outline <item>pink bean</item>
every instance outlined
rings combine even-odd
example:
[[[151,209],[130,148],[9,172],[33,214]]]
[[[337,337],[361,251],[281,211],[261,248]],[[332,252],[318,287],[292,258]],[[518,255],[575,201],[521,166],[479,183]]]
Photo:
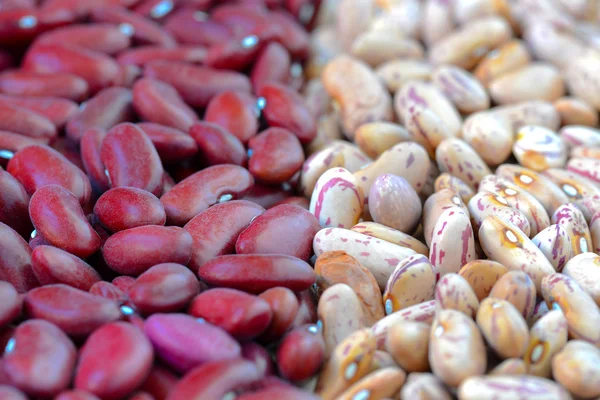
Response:
[[[71,100],[55,97],[36,97],[12,95],[0,95],[0,104],[12,104],[19,107],[24,108],[33,112],[41,115],[48,119],[57,129],[61,129],[72,117],[78,113],[78,105]]]
[[[248,294],[238,290],[225,288],[214,288],[206,291],[197,296],[190,305],[189,312],[193,316],[201,318],[223,329],[237,339],[242,340],[247,340],[252,339],[264,332],[271,322],[272,318],[272,311],[267,302],[256,296]]]
[[[96,396],[86,391],[74,389],[76,390],[72,390],[64,391],[53,400],[101,400]]]
[[[157,197],[151,193],[141,189],[130,187],[120,187],[109,190],[99,197],[94,207],[94,213],[102,225],[111,231],[115,232],[146,225],[164,225],[166,220],[166,216],[164,208]]]
[[[18,106],[14,104],[0,103],[0,129],[21,134],[28,137],[48,143],[57,137],[57,131],[55,125],[47,117],[23,107]]]
[[[112,284],[124,292],[127,292],[131,286],[135,283],[136,279],[136,278],[129,276],[118,276],[112,280]]]
[[[86,390],[104,399],[119,399],[130,393],[144,382],[152,367],[153,357],[152,345],[140,329],[131,324],[123,322],[115,322],[104,325],[93,333],[87,340],[80,352],[78,365],[74,382],[75,388]]]
[[[238,138],[219,125],[214,123],[201,121],[193,125],[189,131],[190,135],[194,140],[207,163],[210,166],[221,164],[231,164],[245,166],[247,159],[247,154],[243,144]]]
[[[167,223],[181,226],[187,223],[195,216],[209,207],[219,202],[224,197],[231,199],[239,198],[253,185],[254,181],[252,177],[246,169],[236,165],[225,164],[211,167],[195,173],[177,184],[168,192],[160,198],[167,213]]]
[[[307,325],[296,328],[285,336],[279,346],[277,352],[277,362],[281,376],[292,381],[301,381],[309,378],[315,375],[321,367],[324,361],[325,355],[325,343],[321,333],[316,325]]]
[[[236,254],[252,254],[277,253],[290,255],[307,261],[312,253],[312,241],[315,235],[320,229],[319,221],[310,212],[297,206],[285,204],[273,207],[255,219],[239,236],[236,243]]]
[[[192,244],[192,237],[187,231],[178,227],[168,227],[149,225],[124,230],[116,233],[109,238],[104,245],[102,252],[107,265],[116,272],[127,275],[138,276],[154,265],[171,262],[186,265],[190,260]]]
[[[258,132],[260,111],[257,107],[255,98],[251,95],[245,92],[239,91],[225,91],[212,98],[207,107],[204,118],[205,122],[211,122],[221,126],[234,135],[241,141],[245,143]]]
[[[95,232],[87,220],[80,205],[75,196],[62,186],[56,185],[48,185],[42,187],[35,192],[31,198],[29,209],[32,222],[38,232],[52,245],[82,258],[88,257],[99,249],[101,244],[100,236]]]
[[[0,171],[0,222],[5,223],[16,231],[22,236],[26,236],[31,233],[33,227],[29,218],[28,205],[30,200],[29,196],[21,184],[9,173],[5,171]]]
[[[268,82],[275,82],[285,85],[289,83],[290,79],[291,58],[285,47],[275,42],[268,44],[260,53],[252,69],[250,76],[254,93],[260,93],[263,86]]]
[[[315,273],[309,265],[300,259],[291,256],[276,254],[265,255],[251,254],[227,255],[216,257],[201,266],[198,272],[200,279],[209,285],[228,287],[253,293],[259,293],[274,287],[283,286],[295,291],[301,291],[310,287],[315,281]]]
[[[63,284],[53,284],[31,290],[24,296],[24,310],[31,318],[40,318],[53,323],[69,335],[78,336],[87,335],[106,323],[118,320],[121,316],[119,305],[115,302]]]
[[[154,365],[145,383],[140,388],[154,396],[155,400],[164,400],[172,390],[177,383],[179,378],[166,368]]]
[[[75,346],[60,328],[47,321],[34,319],[21,323],[17,328],[5,351],[4,357],[5,363],[5,370],[14,385],[31,396],[54,396],[68,387],[74,370],[77,355]]]
[[[246,69],[253,63],[264,44],[258,37],[250,35],[240,39],[236,38],[223,43],[215,44],[210,47],[207,52],[205,62],[206,66],[218,69],[223,69],[241,71]]]
[[[94,283],[101,281],[101,277],[98,272],[85,262],[79,258],[67,252],[56,247],[42,245],[36,247],[32,253],[32,266],[34,273],[40,284],[45,285],[59,283],[65,284],[82,290],[89,291]]]
[[[240,357],[241,349],[239,345],[231,336],[221,329],[205,322],[184,314],[155,314],[147,319],[144,325],[144,332],[150,339],[159,357],[168,365],[177,371],[184,373],[201,364],[213,361],[235,359]]]
[[[251,174],[258,180],[267,184],[278,184],[283,183],[289,180],[300,170],[305,159],[303,150],[300,142],[297,137],[288,130],[283,128],[273,127],[265,130],[248,141],[248,147],[252,153],[248,164],[248,168]]]
[[[58,28],[40,35],[36,40],[36,45],[50,45],[54,44],[74,46],[79,48],[111,55],[117,53],[130,47],[130,36],[124,31],[117,26],[112,24],[99,24],[76,24]]]
[[[248,360],[253,362],[263,376],[270,376],[274,374],[274,368],[272,359],[270,353],[262,346],[254,342],[248,342],[242,345],[241,353],[244,359]]]
[[[81,139],[80,146],[82,164],[89,178],[91,185],[95,192],[104,192],[110,188],[110,182],[106,173],[106,169],[101,160],[101,148],[102,142],[106,134],[105,130],[98,128],[90,128],[85,133]]]
[[[120,288],[113,284],[109,282],[103,281],[99,281],[92,285],[93,286],[89,289],[89,293],[98,296],[121,303],[125,302],[126,296],[124,292]]]
[[[192,137],[185,132],[178,129],[150,122],[137,123],[138,127],[142,129],[151,140],[159,155],[163,163],[172,163],[181,161],[181,160],[195,155],[198,151],[198,146]]]
[[[24,293],[40,285],[34,274],[31,264],[31,249],[26,241],[14,230],[4,223],[0,223],[0,280],[5,281],[13,285],[19,293]]]
[[[8,282],[0,281],[0,328],[5,326],[10,323],[21,314],[23,300],[13,285]]]
[[[20,70],[12,70],[3,72],[0,76],[0,92],[12,95],[31,96],[54,96],[78,101],[83,99],[87,95],[88,89],[88,85],[86,81],[78,76],[68,73],[42,73]]]

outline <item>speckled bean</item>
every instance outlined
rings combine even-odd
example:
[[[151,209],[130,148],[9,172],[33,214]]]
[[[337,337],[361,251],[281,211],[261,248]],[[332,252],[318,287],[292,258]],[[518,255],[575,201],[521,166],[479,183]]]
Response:
[[[474,291],[466,280],[461,276],[455,273],[449,273],[440,278],[435,287],[435,296],[436,306],[438,310],[452,309],[457,310],[474,319],[477,314],[478,309],[480,305],[479,301]]]
[[[567,344],[568,334],[567,322],[563,313],[559,310],[551,310],[532,325],[529,335],[529,343],[523,358],[529,374],[547,378],[551,378],[551,362],[555,355]]]
[[[560,123],[560,116],[554,106],[550,102],[538,100],[533,100],[495,107],[490,111],[492,114],[505,119],[514,131],[525,125],[536,125],[545,127],[554,131],[558,130]]]
[[[422,80],[426,81],[430,80],[433,68],[429,63],[419,60],[401,59],[399,60],[392,60],[379,65],[375,70],[376,74],[384,83],[388,90],[392,93],[396,92],[407,82],[413,80]]]
[[[352,400],[358,398],[357,396],[366,396],[384,399],[397,393],[404,383],[407,374],[401,369],[397,367],[385,367],[369,374],[351,386],[336,398],[340,400]]]
[[[425,244],[411,236],[402,232],[374,222],[362,222],[352,227],[351,230],[362,234],[376,238],[411,249],[420,254],[427,256],[429,255],[429,250]]]
[[[498,355],[504,359],[513,357],[518,358],[522,357],[526,350],[529,342],[529,335],[527,323],[523,317],[515,307],[508,301],[490,297],[481,302],[476,318],[477,324],[481,330],[487,342]]]
[[[497,116],[490,112],[478,112],[466,118],[463,125],[462,135],[462,139],[474,149],[489,166],[495,166],[500,164],[506,160],[511,155],[514,139],[512,129],[506,120]]]
[[[565,228],[561,225],[557,224],[553,224],[541,231],[536,236],[532,238],[532,242],[538,247],[554,267],[557,272],[562,272],[565,265],[575,254],[573,250],[571,239]]]
[[[469,72],[461,68],[453,66],[440,66],[432,74],[432,81],[454,104],[460,112],[467,114],[487,109],[490,107],[490,100],[486,91],[480,82]]]
[[[584,197],[600,196],[600,190],[595,183],[582,176],[563,169],[550,168],[544,171],[543,174],[559,187],[567,197],[570,202],[574,202],[580,200]]]
[[[600,305],[600,289],[598,277],[598,267],[600,264],[600,256],[592,252],[580,253],[567,262],[564,268],[563,273],[573,279],[593,298],[596,303]]]
[[[412,141],[412,137],[407,130],[402,126],[392,122],[375,122],[365,123],[357,128],[354,141],[368,156],[375,159],[388,149],[401,142]]]
[[[429,362],[428,358],[430,327],[427,323],[411,321],[405,321],[404,323],[392,325],[387,332],[385,347],[387,352],[391,355],[396,363],[407,372],[425,372],[429,370]]]
[[[418,254],[406,258],[398,263],[390,277],[386,285],[383,297],[386,314],[391,314],[399,310],[433,299],[436,279],[433,267],[426,256]]]
[[[514,71],[528,64],[531,60],[531,56],[529,50],[522,41],[515,39],[509,41],[497,48],[487,53],[478,64],[474,71],[475,76],[485,87],[489,86],[490,82],[499,77],[509,72]]]
[[[462,180],[474,189],[477,190],[480,182],[484,176],[491,174],[491,171],[482,159],[471,146],[461,139],[453,138],[443,140],[436,149],[435,158],[441,172],[447,172],[456,176]]]
[[[525,167],[539,172],[551,168],[561,168],[565,166],[567,159],[567,150],[564,143],[556,133],[546,128],[539,126],[526,125],[522,127],[516,132],[515,141],[513,147],[513,153],[520,164]]]
[[[502,276],[508,272],[508,268],[497,262],[489,260],[473,260],[461,267],[459,274],[461,276],[466,280],[474,291],[477,298],[480,301],[488,296],[492,290],[493,287]]]
[[[578,340],[572,340],[557,354],[552,361],[552,372],[555,379],[575,396],[583,398],[594,398],[600,396],[600,350],[596,347],[586,342]]]
[[[505,220],[509,221],[520,229],[528,237],[530,233],[530,225],[525,215],[518,210],[510,206],[504,197],[488,192],[480,192],[471,198],[468,204],[469,211],[474,230],[478,231],[484,219],[490,215],[496,215]]]
[[[488,375],[504,376],[507,375],[527,375],[527,367],[525,363],[522,359],[518,358],[508,358],[489,371]]]
[[[592,248],[592,243],[591,236],[588,225],[582,212],[572,203],[567,203],[557,208],[552,216],[552,222],[563,227],[571,243],[573,255],[576,255],[590,251]]]
[[[400,399],[429,400],[450,400],[451,396],[440,379],[433,374],[429,373],[410,373],[400,392]],[[431,3],[437,3],[435,0]]]
[[[385,342],[389,328],[396,324],[401,324],[407,321],[411,321],[422,322],[427,324],[431,324],[436,314],[436,303],[434,299],[416,304],[388,315],[372,326],[372,331],[376,338],[378,349],[385,349]]]
[[[318,180],[326,171],[336,168],[343,168],[345,165],[345,160],[344,153],[334,148],[327,147],[324,149],[311,155],[304,163],[302,169],[300,180],[300,184],[302,192],[305,196],[310,198]]]
[[[523,396],[529,400],[572,400],[571,396],[559,385],[548,379],[530,376],[494,376],[472,377],[465,380],[459,388],[458,395],[458,400],[476,400],[493,398],[499,400],[512,400],[519,396]]]
[[[468,213],[468,209],[454,190],[450,189],[443,189],[432,194],[424,203],[423,208],[423,235],[426,242],[430,247],[435,226],[439,219],[442,213],[451,208],[456,208],[465,212]]]

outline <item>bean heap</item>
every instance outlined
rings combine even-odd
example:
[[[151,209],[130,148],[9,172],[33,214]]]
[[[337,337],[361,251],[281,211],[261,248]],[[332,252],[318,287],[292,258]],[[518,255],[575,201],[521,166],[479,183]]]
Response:
[[[0,349],[0,399],[113,400],[375,400],[404,399],[515,400],[600,399],[600,3],[587,0],[0,0]]]

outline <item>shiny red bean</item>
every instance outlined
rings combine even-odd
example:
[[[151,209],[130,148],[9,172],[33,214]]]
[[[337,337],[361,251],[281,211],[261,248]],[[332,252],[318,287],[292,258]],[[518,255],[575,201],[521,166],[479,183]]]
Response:
[[[177,184],[168,192],[160,198],[167,213],[167,224],[184,225],[201,212],[211,206],[225,199],[229,200],[241,197],[255,183],[248,170],[236,165],[224,164],[210,167],[195,173]]]
[[[47,0],[43,2],[41,9],[45,12],[70,10],[69,11],[79,18],[84,18],[88,16],[95,7],[114,4],[120,4],[125,7],[131,7],[140,0],[98,0],[93,3],[81,2],[77,0]]]
[[[105,130],[98,128],[92,128],[87,130],[81,139],[80,146],[82,164],[89,178],[93,190],[100,193],[104,192],[110,188],[110,182],[106,173],[106,169],[101,160],[101,144],[107,132]]]
[[[180,43],[207,46],[225,42],[234,38],[232,31],[224,25],[210,19],[208,15],[202,12],[191,13],[186,9],[182,9],[174,13],[167,18],[163,28],[175,37]]]
[[[285,182],[292,178],[300,169],[304,160],[304,154],[300,141],[289,130],[282,128],[269,128],[249,140],[248,146],[251,152],[251,156],[248,165],[249,171],[259,181],[269,184],[276,184]]]
[[[20,107],[14,104],[0,103],[0,130],[5,130],[21,134],[28,137],[42,141],[47,143],[56,138],[57,132],[55,125],[47,117],[23,107]]]
[[[316,374],[321,367],[325,356],[325,344],[321,333],[316,325],[306,325],[295,329],[287,334],[283,339],[278,348],[277,353],[277,362],[281,376],[292,381],[301,381],[309,378]]]
[[[20,134],[2,130],[0,130],[0,151],[0,165],[6,166],[15,153],[30,145],[47,143],[47,140],[37,140]]]
[[[38,34],[65,24],[74,22],[75,16],[73,13],[62,10],[44,11],[40,9],[17,9],[4,11],[0,12],[0,24],[3,28],[0,32],[0,42],[4,45],[17,46],[29,44]],[[33,27],[27,22],[34,20],[36,23]],[[21,21],[26,22],[19,24],[14,22]]]
[[[54,400],[101,400],[97,396],[85,391],[75,389],[77,390],[71,390],[65,391],[58,395]]]
[[[146,381],[140,388],[153,395],[156,400],[164,400],[172,390],[179,378],[169,370],[163,367],[154,365]]]
[[[216,257],[201,266],[198,272],[199,278],[209,285],[233,288],[253,293],[260,293],[268,289],[279,286],[283,286],[295,291],[301,291],[310,287],[315,281],[315,274],[310,265],[300,259],[291,256],[276,254],[265,255],[251,254],[227,255]]]
[[[10,282],[0,281],[0,329],[11,322],[21,314],[23,301],[16,289]]]
[[[19,234],[6,224],[0,222],[0,280],[8,282],[14,286],[19,293],[24,293],[33,288],[40,286],[33,272],[31,265],[31,249],[28,244]]]
[[[174,163],[195,155],[198,151],[198,146],[195,140],[188,134],[178,129],[150,122],[143,122],[136,125],[147,134],[155,147],[163,163]]]
[[[141,67],[150,62],[159,60],[164,61],[177,61],[193,63],[201,63],[205,60],[207,52],[204,47],[196,46],[183,46],[175,48],[167,48],[159,46],[145,46],[141,47],[135,48],[123,52],[117,57],[117,61],[122,65],[135,65]]]
[[[101,149],[101,159],[107,170],[112,187],[131,186],[146,190],[158,196],[162,193],[163,175],[163,170],[159,155],[151,141],[142,129],[131,123],[121,123],[109,130],[103,141]]]
[[[256,296],[248,294],[238,290],[225,288],[214,288],[206,291],[196,296],[190,306],[189,313],[194,316],[202,318],[210,323],[220,327],[236,338],[242,340],[249,340],[261,334],[270,325],[272,317],[272,312],[267,302]]]
[[[79,101],[86,97],[88,90],[88,85],[86,81],[75,74],[56,72],[58,73],[43,73],[20,70],[11,70],[0,73],[0,92],[11,95],[34,96],[52,96]]]
[[[208,49],[204,63],[208,67],[219,69],[225,69],[241,71],[251,65],[264,45],[264,43],[256,36],[251,35],[240,39],[236,38],[223,43],[215,44]]]
[[[30,198],[21,184],[9,173],[5,171],[0,171],[0,222],[7,224],[21,235],[25,237],[31,233],[33,226],[29,217],[28,206]]]
[[[224,128],[214,123],[201,121],[193,125],[190,130],[190,135],[195,141],[203,157],[208,165],[231,164],[243,166],[247,163],[247,153],[241,141],[235,136],[230,133]]]
[[[281,26],[283,33],[279,40],[280,43],[289,51],[293,58],[298,59],[303,59],[308,55],[309,47],[309,37],[305,30],[302,27],[294,18],[287,13],[280,11],[274,11],[269,15],[271,23]]]
[[[61,129],[66,123],[71,118],[78,113],[78,105],[71,100],[55,97],[37,97],[29,96],[7,95],[0,95],[0,104],[11,104],[26,109],[43,116],[49,120],[57,129]]]
[[[245,37],[253,35],[257,36],[259,39],[267,41],[274,40],[281,40],[284,34],[284,30],[280,25],[271,23],[271,13],[265,8],[259,5],[247,4],[227,4],[214,8],[211,13],[212,20],[223,23],[233,31],[237,37]]]
[[[76,24],[58,28],[40,35],[36,40],[36,45],[50,45],[54,44],[74,46],[92,51],[108,54],[115,54],[128,48],[131,44],[131,36],[126,29],[112,24]]]
[[[103,281],[98,281],[89,289],[89,293],[98,296],[108,299],[113,300],[120,303],[126,301],[126,296],[124,292],[120,288],[113,284],[109,282]]]
[[[235,359],[240,357],[241,349],[239,345],[231,336],[221,329],[205,322],[184,314],[154,314],[145,321],[144,331],[153,344],[157,354],[165,363],[178,372],[184,373],[201,364],[213,361]]]
[[[264,85],[268,82],[275,82],[285,85],[289,83],[290,77],[291,57],[285,47],[278,43],[274,42],[269,44],[262,50],[253,66],[250,76],[254,93],[259,93]]]
[[[53,323],[69,335],[80,336],[87,335],[106,323],[120,319],[121,313],[118,303],[63,284],[53,284],[33,289],[26,294],[24,300],[24,310],[30,317],[43,319]]]
[[[22,323],[17,327],[11,340],[7,346],[4,356],[5,363],[4,367],[12,383],[19,389],[32,396],[40,396],[49,397],[54,396],[68,387],[74,370],[77,355],[75,346],[67,336],[55,325],[47,321],[34,319]]]
[[[311,290],[305,290],[301,292],[296,294],[299,302],[299,308],[294,320],[291,325],[292,330],[293,329],[306,324],[313,323],[317,323],[317,307],[316,302],[313,297]]]
[[[191,400],[220,399],[224,396],[240,386],[246,385],[259,380],[262,377],[255,365],[248,361],[239,359],[237,360],[231,360],[217,361],[206,363],[192,370],[183,377],[174,388],[167,398],[167,400],[178,400],[182,399]]]
[[[179,0],[141,0],[135,5],[134,10],[137,14],[141,15],[149,19],[161,20],[171,13],[175,7],[175,3]]]
[[[145,225],[164,225],[166,220],[166,216],[164,208],[158,198],[151,193],[144,190],[132,187],[117,187],[109,190],[100,196],[94,206],[94,213],[102,225],[112,232],[116,232]]]
[[[243,197],[243,199],[253,202],[267,209],[271,208],[290,197],[293,195],[292,188],[286,182],[282,185],[267,185],[256,183],[250,189]]]
[[[299,310],[299,302],[297,297],[291,290],[284,287],[277,287],[266,290],[258,296],[268,302],[273,313],[273,317],[270,325],[266,332],[261,337],[262,341],[267,341],[280,338],[289,328],[296,317]]]
[[[274,368],[272,359],[270,353],[262,346],[254,342],[245,342],[242,347],[242,354],[243,358],[252,362],[253,362],[263,376],[270,376],[274,374]]]
[[[114,125],[131,120],[133,116],[133,95],[130,89],[119,87],[111,87],[100,91],[93,97],[84,103],[81,111],[66,124],[66,133],[69,138],[75,142],[79,142],[87,130],[94,128],[105,130],[111,129]]]
[[[273,207],[258,217],[240,234],[236,243],[236,254],[260,254],[277,253],[290,255],[308,261],[312,252],[312,242],[315,235],[320,229],[320,225],[317,219],[308,211],[297,206],[285,204]]]
[[[112,284],[124,292],[127,292],[131,286],[135,283],[136,279],[136,278],[129,276],[118,276],[112,280]]]
[[[105,261],[110,268],[119,273],[126,275],[138,276],[156,264],[171,262],[186,265],[190,260],[192,244],[192,236],[185,230],[178,227],[167,227],[152,225],[148,225],[120,231],[111,236],[105,243],[102,250]]]
[[[74,382],[75,388],[86,390],[104,399],[116,399],[124,397],[142,384],[149,374],[152,367],[153,357],[153,347],[141,330],[131,324],[123,322],[113,322],[105,325],[96,330],[87,340],[80,352],[78,365]]]
[[[200,284],[197,278],[189,269],[182,265],[173,263],[164,263],[155,265],[139,276],[128,290],[127,295],[138,311],[144,314],[172,312],[177,311],[189,304],[200,289]]]
[[[272,207],[274,207],[285,204],[295,205],[300,207],[306,210],[309,210],[309,201],[307,198],[298,196],[293,196],[285,199],[277,203]]]
[[[45,285],[59,283],[65,284],[82,290],[89,291],[93,284],[102,280],[98,272],[83,260],[67,252],[56,247],[42,245],[36,247],[32,253],[32,266],[35,276],[41,285]]]
[[[207,107],[204,118],[205,121],[214,123],[223,127],[234,135],[244,143],[257,134],[259,126],[259,122],[258,118],[260,114],[256,104],[256,99],[251,95],[245,92],[233,91],[225,91],[212,98]]]
[[[83,213],[81,206],[74,195],[62,186],[56,185],[48,185],[40,188],[32,195],[29,207],[30,216],[36,230],[52,245],[82,258],[88,257],[99,249],[101,244],[100,236],[94,231]]]

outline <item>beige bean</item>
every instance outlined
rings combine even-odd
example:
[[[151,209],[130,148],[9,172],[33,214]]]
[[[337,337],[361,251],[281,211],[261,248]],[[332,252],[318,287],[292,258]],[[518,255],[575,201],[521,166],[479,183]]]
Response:
[[[456,176],[476,190],[484,176],[491,174],[490,170],[475,150],[464,141],[456,138],[449,138],[440,143],[436,150],[435,158],[441,172],[447,172]]]
[[[568,125],[581,125],[593,127],[597,125],[599,121],[598,116],[598,112],[586,102],[576,97],[562,97],[556,100],[552,103],[560,115],[563,126]]]
[[[469,72],[461,68],[454,66],[440,66],[432,73],[432,81],[453,103],[460,112],[467,114],[488,109],[490,106],[490,99],[485,89],[477,79]]]
[[[600,109],[600,96],[599,91],[600,85],[600,81],[595,73],[600,67],[600,54],[594,51],[589,51],[584,54],[570,60],[566,72],[565,78],[570,91],[574,95],[582,99],[598,110]]]
[[[573,340],[566,344],[562,351],[555,356],[552,362],[552,371],[555,379],[575,396],[583,398],[594,398],[600,396],[600,350],[589,343],[578,340]]]
[[[575,36],[567,31],[560,29],[549,22],[537,20],[533,23],[527,25],[523,35],[526,42],[535,58],[544,61],[549,62],[560,68],[568,68],[573,60],[585,53],[585,44]]]
[[[337,400],[376,399],[380,399],[392,396],[398,392],[404,383],[406,377],[406,373],[398,367],[388,367],[376,371],[364,377],[338,396]]]
[[[488,375],[496,376],[500,376],[511,375],[509,376],[518,375],[527,375],[527,368],[525,363],[522,359],[518,358],[508,358],[489,371]]]
[[[567,197],[570,202],[575,202],[585,197],[600,196],[600,189],[595,184],[595,183],[584,177],[563,169],[551,168],[544,171],[543,175],[547,177],[559,187]]]
[[[425,202],[423,206],[423,232],[424,238],[428,246],[430,246],[435,226],[441,214],[450,207],[457,207],[461,210],[468,213],[468,209],[459,196],[452,189],[443,189],[430,196]]]
[[[487,358],[484,342],[477,326],[473,320],[461,312],[454,310],[440,310],[437,315],[432,325],[429,343],[429,360],[433,373],[449,386],[456,387],[469,377],[483,374],[486,368]]]
[[[572,249],[575,256],[579,254],[589,252],[592,248],[592,243],[590,231],[584,216],[582,212],[572,202],[558,207],[552,216],[552,222],[562,226],[566,232],[571,242]]]
[[[494,285],[489,293],[489,297],[505,300],[511,303],[521,314],[526,320],[530,320],[533,314],[534,310],[537,292],[533,281],[524,271],[514,270],[508,272],[500,277]]]
[[[383,240],[391,243],[397,245],[411,249],[420,254],[427,256],[429,255],[429,250],[425,244],[411,236],[405,233],[378,223],[372,222],[362,222],[351,228],[351,230],[365,235]]]
[[[586,158],[592,158],[600,161],[600,148],[583,146],[577,146],[570,149],[570,158],[577,158],[581,157]]]
[[[474,71],[475,76],[486,88],[490,82],[503,75],[521,68],[525,66],[531,62],[531,56],[527,48],[522,41],[515,39],[507,42],[496,49],[489,52],[485,56],[478,64]]]
[[[528,321],[529,326],[531,327],[544,316],[550,312],[550,310],[547,304],[543,299],[537,303],[534,308],[533,315]]]
[[[567,262],[564,268],[563,273],[576,281],[594,300],[600,306],[600,257],[598,254],[591,252],[587,252],[575,256]]]
[[[514,71],[508,72],[493,80],[489,84],[490,97],[498,104],[512,104],[525,101],[538,100],[554,101],[565,94],[565,85],[562,76],[557,68],[548,64],[535,62]]]
[[[552,103],[546,101],[534,100],[507,105],[495,107],[489,111],[495,115],[506,120],[515,133],[521,126],[532,125],[536,125],[545,127],[554,131],[558,130],[560,123],[560,115]]]
[[[429,300],[398,311],[388,315],[373,325],[371,329],[377,340],[377,349],[385,349],[385,343],[388,331],[390,327],[396,324],[402,324],[407,321],[411,321],[422,322],[430,325],[432,322],[436,313],[436,307],[435,300]]]
[[[421,217],[422,206],[421,201],[417,193],[405,179],[399,176],[391,174],[382,174],[373,183],[369,192],[369,201],[368,205],[370,214],[374,221],[409,234],[413,232],[419,224]]]
[[[539,172],[551,168],[561,168],[565,166],[568,154],[566,146],[558,135],[554,132],[546,128],[539,126],[530,126],[522,126],[517,132],[513,148],[513,152],[519,163],[525,167]]]
[[[314,116],[317,118],[332,111],[332,100],[320,79],[314,78],[307,81],[305,86],[301,92],[307,106]]]
[[[600,212],[596,212],[591,219],[589,226],[592,240],[592,251],[600,254]]]
[[[569,234],[563,226],[557,224],[553,224],[541,231],[536,236],[532,238],[532,242],[538,247],[554,267],[557,272],[562,272],[565,265],[575,255]]]
[[[411,141],[412,137],[405,128],[398,124],[387,122],[372,122],[360,126],[356,131],[355,142],[368,156],[375,159],[387,150],[399,143],[404,142]]]
[[[552,310],[539,319],[531,328],[529,336],[529,343],[523,359],[527,367],[529,374],[547,378],[551,378],[552,360],[555,355],[567,344],[568,332],[567,322],[563,314],[560,310]]]
[[[412,139],[424,147],[432,158],[434,157],[436,147],[445,139],[452,136],[443,120],[429,108],[416,104],[409,107],[407,111],[397,111],[403,115],[405,125]]]
[[[519,228],[525,235],[529,236],[530,232],[530,225],[528,220],[525,215],[518,210],[510,206],[505,198],[489,192],[480,192],[471,198],[467,206],[469,210],[474,231],[478,231],[484,219],[490,215],[496,215],[510,222]]]
[[[400,400],[451,400],[451,397],[444,385],[436,376],[430,373],[410,373],[404,385],[401,390],[400,395]]]
[[[573,202],[573,203],[583,214],[586,221],[591,230],[591,224],[595,214],[600,211],[600,196],[587,196]]]
[[[455,28],[455,24],[452,6],[454,1],[446,2],[441,2],[437,0],[425,0],[423,7],[421,22],[421,36],[428,47],[430,47],[437,42],[449,35]]]
[[[391,355],[387,351],[377,350],[374,354],[371,366],[369,372],[370,373],[383,368],[392,367],[396,367],[398,366]]]
[[[378,14],[371,23],[370,30],[376,32],[384,32],[398,36],[414,38],[418,37],[418,33],[421,10],[421,4],[420,0],[403,0],[401,1],[389,1],[388,4],[378,4],[385,12]],[[381,3],[381,0],[376,3]]]
[[[454,273],[450,273],[443,276],[437,283],[435,287],[435,294],[436,306],[438,310],[451,309],[458,310],[474,319],[477,313],[479,306],[479,301],[474,291],[466,280],[458,274]]]
[[[373,160],[356,145],[342,140],[335,140],[327,147],[331,147],[335,151],[340,151],[344,156],[344,161],[345,163],[344,168],[353,173],[365,166],[373,161]]]
[[[509,302],[505,300],[490,297],[483,300],[480,305],[476,318],[477,324],[481,330],[486,341],[501,358],[518,358],[522,357],[526,350],[529,342],[529,335],[527,323],[519,311]]]
[[[374,11],[373,0],[341,0],[337,6],[336,11],[336,32],[338,39],[342,45],[342,48],[347,51],[350,50],[353,43],[360,34],[368,30],[369,26],[374,15]]]
[[[422,59],[424,56],[424,50],[421,44],[417,41],[413,39],[394,35],[389,32],[367,31],[358,36],[353,43],[350,52],[353,56],[365,62],[373,67],[376,67],[388,61],[400,58],[405,59]]]
[[[457,0],[454,5],[454,13],[455,17],[460,24],[463,24],[479,18],[496,15],[501,16],[510,21],[511,15],[510,4],[505,0]]]
[[[421,322],[405,321],[404,323],[392,325],[388,331],[386,341],[386,350],[393,358],[396,363],[407,372],[425,372],[429,370],[428,351],[430,329],[430,325]]]
[[[321,116],[317,118],[317,135],[305,148],[307,155],[311,155],[324,149],[330,146],[335,142],[342,139],[342,134],[340,129],[338,112],[335,110],[327,114]]]
[[[434,186],[435,191],[437,192],[444,189],[448,189],[452,190],[458,194],[463,202],[466,203],[473,197],[475,193],[468,185],[458,178],[446,172],[441,174],[435,179]]]
[[[344,51],[336,32],[335,26],[319,26],[313,31],[310,38],[310,55],[304,68],[306,75],[308,79],[320,79],[323,69],[328,62]]]
[[[568,125],[561,128],[559,132],[560,136],[564,139],[567,144],[571,146],[587,146],[596,147],[600,146],[600,129],[593,127],[578,125]]]
[[[496,283],[502,276],[508,272],[508,268],[497,262],[489,260],[474,260],[464,265],[460,270],[458,274],[466,280],[473,290],[479,301],[480,301],[487,297]]]
[[[391,93],[395,93],[407,82],[414,80],[418,80],[429,81],[434,68],[427,61],[409,59],[407,60],[401,59],[399,60],[391,60],[380,65],[375,69],[376,75],[380,78]]]
[[[514,139],[513,131],[506,119],[497,116],[489,112],[480,112],[472,115],[465,119],[463,126],[462,139],[474,149],[489,166],[495,166],[500,164],[510,157]]]
[[[434,294],[436,279],[433,267],[426,256],[418,254],[406,258],[398,263],[387,283],[383,296],[383,300],[386,314],[391,314],[399,310],[430,300],[434,298]]]
[[[571,172],[590,180],[596,184],[600,184],[600,160],[593,158],[586,158],[572,157],[569,161],[567,165],[567,169]]]
[[[512,400],[520,398],[525,398],[528,400],[572,400],[572,398],[566,390],[556,383],[548,379],[525,375],[518,376],[479,376],[466,379],[458,389],[458,400],[482,400],[486,399],[501,400]]]
[[[313,192],[317,181],[327,170],[338,167],[344,167],[345,162],[343,153],[332,148],[326,148],[312,155],[304,162],[300,178],[300,184],[302,192],[305,196],[310,198]]]

